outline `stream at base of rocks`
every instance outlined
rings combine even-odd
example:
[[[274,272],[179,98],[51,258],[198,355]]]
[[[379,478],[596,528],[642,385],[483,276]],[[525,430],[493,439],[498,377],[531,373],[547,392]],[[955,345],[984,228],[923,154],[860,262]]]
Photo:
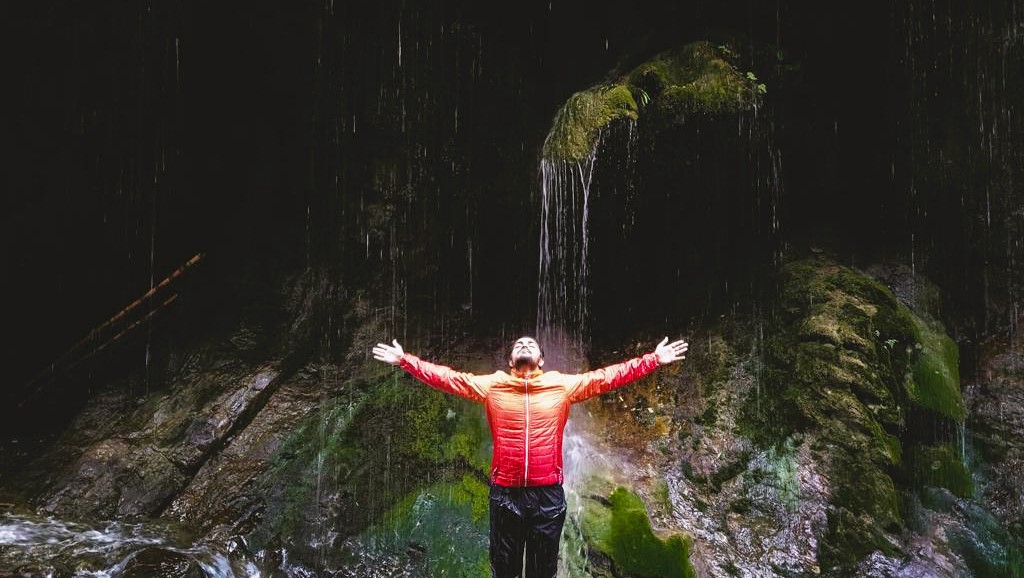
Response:
[[[106,521],[93,523],[75,522],[29,514],[0,512],[0,575],[4,578],[17,576],[55,578],[151,578],[157,576],[168,578],[253,578],[272,575],[264,570],[269,561],[263,551],[254,555],[249,552],[243,539],[234,537],[221,545],[198,539],[188,527],[157,520],[137,522]],[[284,575],[297,577],[312,575],[296,567],[294,572],[285,571]]]

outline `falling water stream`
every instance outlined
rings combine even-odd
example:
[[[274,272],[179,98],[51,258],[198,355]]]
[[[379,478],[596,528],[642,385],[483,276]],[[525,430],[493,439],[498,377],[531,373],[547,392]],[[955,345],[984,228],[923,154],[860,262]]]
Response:
[[[544,348],[547,366],[566,373],[586,370],[585,352],[588,330],[588,292],[590,233],[589,218],[594,170],[601,141],[600,134],[585,159],[571,161],[543,158],[540,165],[541,193],[536,334]],[[568,512],[561,545],[558,577],[588,576],[588,547],[581,531],[581,519],[584,503],[582,494],[585,481],[596,475],[610,477],[612,473],[628,471],[607,448],[600,449],[598,440],[594,437],[592,421],[582,405],[572,410],[563,438],[565,487]],[[629,124],[630,143],[635,135],[633,120]]]
[[[542,343],[551,343],[553,339],[567,338],[569,344],[580,344],[586,332],[589,233],[588,226],[592,177],[597,153],[596,147],[583,161],[565,161],[545,159],[541,160],[541,209],[537,334]]]

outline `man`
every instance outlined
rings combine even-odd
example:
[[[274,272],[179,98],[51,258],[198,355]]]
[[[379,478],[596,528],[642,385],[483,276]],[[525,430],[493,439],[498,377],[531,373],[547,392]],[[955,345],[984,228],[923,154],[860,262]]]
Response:
[[[500,370],[488,376],[458,372],[448,367],[430,363],[405,352],[395,339],[392,346],[380,343],[372,349],[375,359],[398,366],[433,388],[484,403],[493,441],[490,500],[490,558],[493,578],[512,578],[520,576],[525,548],[527,578],[553,578],[556,574],[560,536],[566,513],[563,479],[562,438],[571,405],[627,384],[652,372],[659,366],[684,358],[689,344],[682,340],[669,344],[665,337],[652,353],[587,373],[573,375],[542,371],[544,361],[542,348],[532,337],[522,337],[514,343],[509,358],[510,374]]]

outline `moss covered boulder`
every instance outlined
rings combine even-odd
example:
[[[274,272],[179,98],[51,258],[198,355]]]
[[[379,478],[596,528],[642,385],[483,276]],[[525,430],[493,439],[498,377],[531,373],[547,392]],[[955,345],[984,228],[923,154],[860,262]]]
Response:
[[[695,42],[659,54],[621,77],[598,85],[572,95],[556,115],[555,123],[544,144],[543,153],[546,159],[574,162],[582,161],[594,152],[602,132],[616,121],[637,119],[647,114],[661,123],[682,123],[689,115],[713,115],[751,109],[766,89],[752,73],[743,74],[732,64],[733,52],[727,47],[705,42]]]
[[[815,435],[818,459],[827,466],[833,494],[829,512],[829,530],[821,546],[822,567],[837,572],[854,567],[857,561],[873,552],[897,556],[902,548],[899,537],[906,525],[903,507],[903,491],[917,481],[945,486],[958,495],[969,494],[970,482],[958,455],[951,452],[941,432],[952,432],[965,416],[959,388],[957,348],[938,323],[915,314],[874,278],[821,257],[787,264],[779,274],[776,314],[766,343],[765,398],[748,406],[745,416],[749,435],[761,444],[773,445],[796,433]]]
[[[489,498],[489,485],[475,476],[468,474],[457,480],[439,483],[411,492],[383,516],[379,521],[360,535],[358,541],[362,548],[371,550],[379,554],[408,558],[408,565],[424,576],[446,576],[454,578],[488,578],[491,574],[489,555]]]
[[[406,543],[390,549],[399,552],[432,546],[426,553],[433,555],[448,548],[435,541],[420,542],[407,527],[410,519],[416,519],[415,509],[427,502],[450,504],[445,511],[464,512],[473,523],[482,524],[479,496],[486,483],[489,464],[486,426],[481,406],[410,382],[408,378],[390,368],[373,363],[345,383],[345,394],[326,402],[319,410],[299,423],[272,455],[272,466],[259,482],[268,499],[252,541],[260,548],[283,542],[300,559],[315,559],[322,555],[308,545],[328,538],[315,532],[327,533],[332,544],[330,556],[339,561],[354,554],[338,547],[342,540],[369,532],[368,536],[406,535]],[[427,496],[446,495],[440,502]]]
[[[619,486],[607,493],[610,484],[602,480],[592,481],[588,484],[592,492],[584,501],[582,514],[579,520],[581,534],[588,548],[606,557],[613,575],[641,578],[691,578],[695,576],[695,571],[689,560],[692,543],[691,537],[678,534],[659,536],[653,530],[646,506],[640,496],[625,487]]]

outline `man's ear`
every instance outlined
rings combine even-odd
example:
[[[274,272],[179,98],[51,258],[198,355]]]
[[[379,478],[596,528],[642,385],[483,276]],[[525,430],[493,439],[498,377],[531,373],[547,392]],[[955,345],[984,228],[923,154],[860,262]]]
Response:
[[[544,363],[544,359],[545,358],[541,357],[538,362],[538,368],[543,367]]]
[[[513,359],[512,359],[510,355],[508,363],[509,367],[514,367]]]

